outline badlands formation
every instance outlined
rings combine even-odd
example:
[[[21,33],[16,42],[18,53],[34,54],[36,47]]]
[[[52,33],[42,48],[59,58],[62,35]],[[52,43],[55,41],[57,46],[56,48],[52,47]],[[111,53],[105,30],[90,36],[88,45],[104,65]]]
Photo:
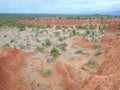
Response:
[[[120,90],[120,38],[118,29],[120,18],[114,18],[111,20],[104,20],[101,25],[101,19],[89,20],[68,20],[64,19],[46,20],[19,20],[19,23],[36,23],[48,25],[52,25],[53,27],[44,29],[44,28],[26,27],[24,31],[20,31],[17,27],[12,27],[4,26],[0,27],[0,56],[0,90]],[[79,29],[74,26],[87,24],[96,25],[96,28],[89,28],[89,30]],[[68,28],[59,28],[59,31],[54,29],[58,29],[57,25],[66,25]],[[105,24],[107,28],[102,32],[102,30],[97,28]],[[101,30],[101,32],[98,31]]]

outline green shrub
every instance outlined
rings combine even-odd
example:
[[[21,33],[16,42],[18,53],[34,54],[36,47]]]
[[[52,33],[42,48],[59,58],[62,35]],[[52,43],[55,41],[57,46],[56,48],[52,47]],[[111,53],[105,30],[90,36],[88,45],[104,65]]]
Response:
[[[4,38],[7,38],[7,35],[4,35]]]
[[[35,49],[35,50],[43,53],[45,50],[45,48],[40,46],[37,46]]]
[[[81,53],[82,55],[82,49],[80,49],[76,51],[75,54],[80,54]]]
[[[3,48],[11,46],[7,43],[6,42],[3,46]]]
[[[58,44],[57,47],[63,51],[67,50],[66,49],[67,44],[65,43],[60,43],[62,44]]]
[[[71,33],[73,34],[71,35],[76,35],[76,31],[74,30],[73,29]]]
[[[25,45],[21,44],[19,45],[20,49],[24,49],[25,47]]]
[[[26,25],[24,24],[19,23],[17,26],[19,29],[19,31],[25,31],[25,29]]]
[[[58,57],[59,55],[59,51],[55,48],[54,47],[51,51],[51,55],[55,57]]]
[[[63,24],[62,28],[67,29],[68,29],[68,26],[64,26]]]
[[[80,29],[84,28],[80,25],[78,26],[77,26],[74,28]]]
[[[98,42],[98,39],[91,36],[92,38],[91,42]]]
[[[15,42],[15,39],[11,39],[10,42],[11,43]]]
[[[97,50],[94,55],[94,56],[98,56],[102,54],[103,53],[99,50]]]
[[[61,41],[62,41],[66,39],[66,37],[59,37],[58,40]]]
[[[42,75],[47,76],[49,76],[52,72],[52,70],[50,69],[46,69],[42,71]]]
[[[120,36],[120,33],[117,33],[116,36]]]
[[[89,59],[87,63],[85,65],[92,68],[95,67],[99,66],[98,65],[95,61],[94,59]]]
[[[90,30],[86,30],[86,34],[90,34]]]
[[[36,41],[40,43],[41,41],[37,38],[35,38]]]
[[[49,25],[47,25],[47,28],[51,28],[51,26]]]
[[[66,46],[59,46],[59,48],[63,51],[67,50],[66,49]]]
[[[57,31],[58,30],[62,28],[59,24],[58,26],[56,26]]]
[[[55,32],[54,32],[56,36],[59,36],[60,34],[61,33],[57,31]]]
[[[80,32],[77,31],[76,34],[76,36],[80,36],[81,35]]]
[[[45,45],[50,46],[52,43],[50,39],[49,38],[45,38],[47,39],[44,39],[45,43]]]
[[[104,25],[100,25],[99,28],[99,32],[102,34],[104,34],[107,28],[108,27]]]
[[[95,49],[96,49],[100,47],[100,45],[95,43],[93,45],[94,50]]]
[[[27,26],[31,28],[35,26],[34,23],[28,23]]]

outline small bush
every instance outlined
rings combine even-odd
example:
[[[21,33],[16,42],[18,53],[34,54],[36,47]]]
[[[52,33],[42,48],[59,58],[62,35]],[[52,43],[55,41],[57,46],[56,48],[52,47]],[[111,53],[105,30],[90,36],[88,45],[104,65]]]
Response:
[[[43,53],[45,49],[46,48],[39,46],[38,45],[35,49],[35,50]]]
[[[116,36],[120,36],[120,33],[117,33]]]
[[[59,55],[59,51],[55,48],[54,47],[51,51],[51,55],[55,57],[58,57]]]
[[[94,56],[98,56],[102,54],[103,53],[99,50],[95,52]]]
[[[47,39],[44,39],[45,43],[45,45],[50,46],[52,43],[50,39],[49,38],[45,38]]]
[[[94,59],[89,59],[87,63],[85,65],[89,67],[93,68],[98,66]]]
[[[98,42],[98,39],[91,36],[92,38],[91,42]]]
[[[61,41],[62,41],[66,39],[66,37],[59,37],[58,40]]]
[[[11,39],[13,40],[10,40],[10,44],[11,43],[15,42],[15,39]]]
[[[75,54],[80,54],[81,53],[82,55],[82,49],[80,49],[76,51]]]
[[[7,43],[3,45],[3,48],[11,46]]]
[[[25,47],[25,45],[21,44],[19,45],[20,49],[24,49]]]
[[[65,43],[61,43],[63,44],[58,44],[57,47],[63,51],[67,50],[66,49],[67,44]]]
[[[7,38],[7,35],[4,35],[4,38]]]
[[[35,40],[40,43],[41,42],[37,37]]]
[[[59,36],[60,34],[61,33],[57,31],[55,32],[54,32],[56,36]]]
[[[52,72],[52,70],[50,69],[46,69],[42,71],[42,75],[47,76],[49,76]]]
[[[86,34],[90,34],[90,30],[86,30],[85,32]]]
[[[93,44],[93,48],[96,49],[100,47],[100,45],[98,44]]]
[[[59,48],[63,51],[67,50],[66,49],[66,46],[60,46]]]
[[[62,28],[59,24],[57,27],[56,25],[56,29],[59,30]]]

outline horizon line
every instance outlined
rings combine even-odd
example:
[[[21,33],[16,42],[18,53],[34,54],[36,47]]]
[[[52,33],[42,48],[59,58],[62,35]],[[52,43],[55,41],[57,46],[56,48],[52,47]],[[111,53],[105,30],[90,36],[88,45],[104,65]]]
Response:
[[[120,16],[120,15],[108,14],[98,14],[100,13],[96,14],[98,13],[88,14],[81,14],[77,13],[79,14],[66,13],[0,13],[0,15],[3,14],[7,14],[5,15],[10,14],[25,15],[24,14],[28,15],[32,14],[30,15],[75,15],[84,16],[82,15],[89,16],[96,15],[109,16]]]

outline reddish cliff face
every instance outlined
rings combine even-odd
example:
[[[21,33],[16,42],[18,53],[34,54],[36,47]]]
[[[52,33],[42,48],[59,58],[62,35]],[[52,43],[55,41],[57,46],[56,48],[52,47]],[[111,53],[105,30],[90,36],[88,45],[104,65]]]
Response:
[[[91,19],[78,20],[80,19],[58,19],[53,18],[49,19],[32,19],[34,20],[22,19],[18,21],[21,23],[35,23],[47,25],[61,25],[74,26],[78,25],[91,24],[103,24],[108,25],[114,22],[115,23],[120,23],[120,18],[107,19],[103,19],[103,20],[97,18],[93,19],[89,20]]]
[[[23,64],[24,60],[32,54],[33,53],[27,53],[20,50],[15,47],[13,48],[7,48],[3,49],[0,53],[0,90],[25,90],[29,90],[28,86],[27,89],[26,88],[23,83],[22,80],[22,76],[20,75],[20,71],[21,67]]]
[[[80,85],[73,79],[74,77],[73,78],[72,73],[70,69],[67,65],[62,62],[59,62],[56,64],[56,68],[63,77],[64,82],[64,86],[65,86],[64,90],[80,90]]]
[[[112,23],[108,24],[108,28],[107,32],[110,33],[117,33],[118,31],[118,25],[120,25],[116,22],[110,22]]]
[[[105,49],[105,51],[104,58],[105,56],[104,62],[99,68],[94,76],[87,80],[83,85],[82,90],[119,90],[120,88],[120,54],[119,56],[120,52],[120,37],[114,37],[110,36],[112,37],[108,36],[108,38],[107,36],[104,38],[104,36],[101,41],[105,44],[107,44],[110,46],[109,49]],[[109,43],[104,41],[105,38],[107,40],[107,38],[109,42],[112,44],[109,44]],[[109,40],[110,38],[112,40],[110,41]]]

